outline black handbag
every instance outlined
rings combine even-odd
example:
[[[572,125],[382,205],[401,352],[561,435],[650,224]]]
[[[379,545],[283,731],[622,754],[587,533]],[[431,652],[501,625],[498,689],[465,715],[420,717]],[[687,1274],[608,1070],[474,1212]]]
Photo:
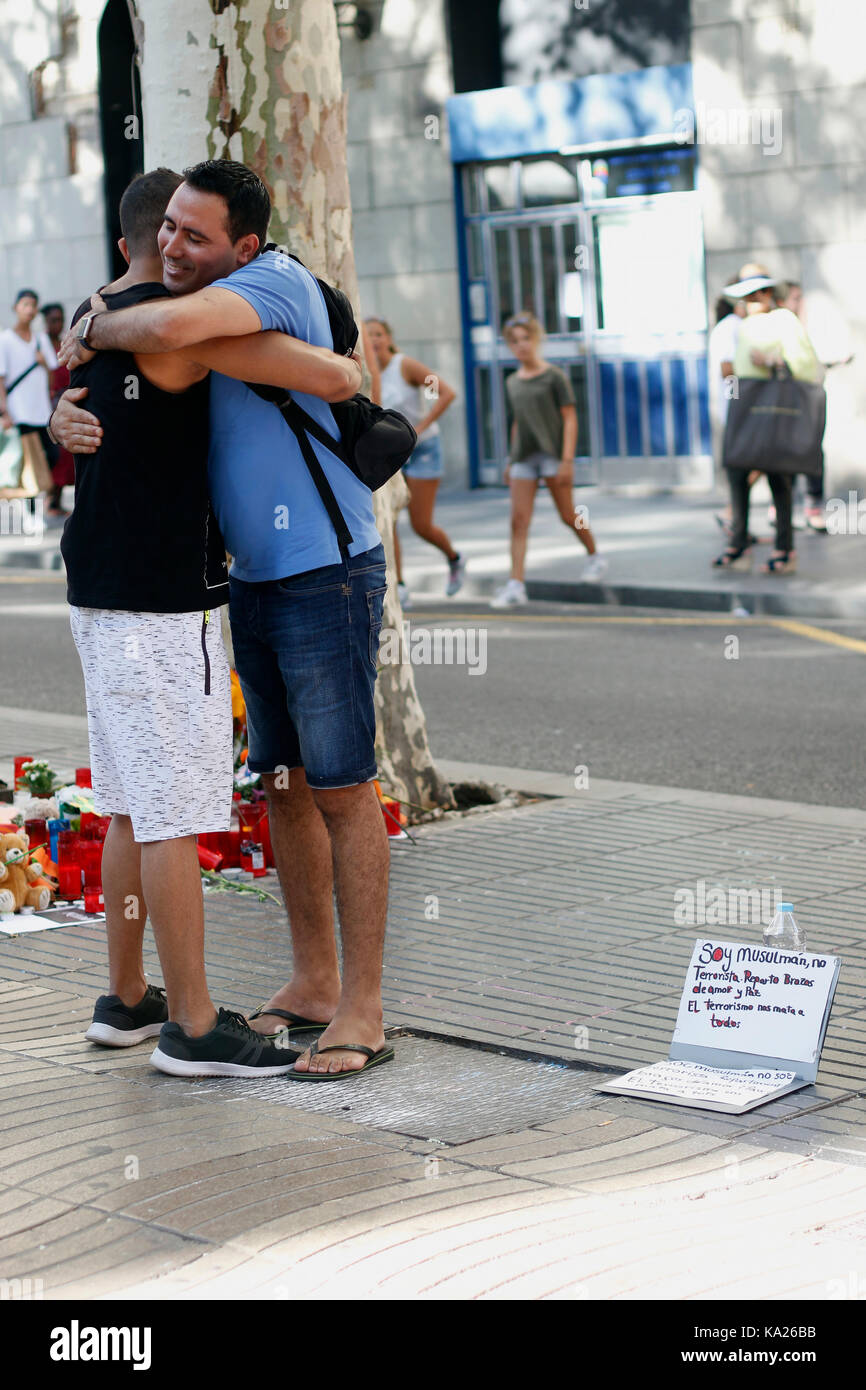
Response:
[[[770,473],[819,475],[823,467],[822,443],[826,417],[826,397],[823,385],[795,380],[787,366],[774,369],[770,379],[737,378],[738,394],[730,399],[723,446],[723,463],[726,468]]]

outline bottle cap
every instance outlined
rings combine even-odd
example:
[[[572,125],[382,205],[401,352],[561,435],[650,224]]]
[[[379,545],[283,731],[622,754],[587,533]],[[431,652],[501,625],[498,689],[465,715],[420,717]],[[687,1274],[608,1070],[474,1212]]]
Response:
[[[793,904],[789,903],[779,903],[777,907],[777,911],[782,912],[793,912]]]

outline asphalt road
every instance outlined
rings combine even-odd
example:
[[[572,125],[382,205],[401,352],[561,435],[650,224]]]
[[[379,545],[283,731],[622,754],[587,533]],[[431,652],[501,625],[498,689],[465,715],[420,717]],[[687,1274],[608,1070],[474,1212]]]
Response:
[[[591,776],[842,806],[863,806],[863,710],[866,688],[866,621],[812,623],[795,632],[771,620],[712,619],[707,616],[544,604],[501,615],[470,603],[413,610],[409,617],[408,654],[423,658],[423,629],[462,628],[467,632],[465,665],[412,661],[435,756],[569,773],[582,764]],[[0,705],[84,714],[83,684],[67,621],[62,579],[0,574]],[[834,644],[838,638],[854,641],[855,650]]]

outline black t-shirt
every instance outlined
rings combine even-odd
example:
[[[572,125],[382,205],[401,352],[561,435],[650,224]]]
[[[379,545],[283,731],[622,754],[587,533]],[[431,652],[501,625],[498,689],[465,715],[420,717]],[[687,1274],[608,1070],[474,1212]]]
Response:
[[[131,352],[103,351],[72,373],[72,385],[89,388],[81,404],[98,417],[103,429],[102,443],[94,454],[75,456],[75,507],[65,525],[60,549],[67,568],[69,604],[81,607],[164,613],[203,611],[228,602],[227,564],[223,540],[209,499],[207,478],[209,377],[178,394],[159,390],[142,376]],[[109,309],[118,310],[169,294],[159,282],[139,284],[118,293],[103,295]],[[73,322],[89,309],[89,300],[76,312]]]

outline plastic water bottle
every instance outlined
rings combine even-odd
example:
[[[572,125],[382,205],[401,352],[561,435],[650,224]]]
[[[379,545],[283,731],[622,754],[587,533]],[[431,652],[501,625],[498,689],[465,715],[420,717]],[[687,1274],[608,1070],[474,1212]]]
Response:
[[[770,923],[763,929],[763,942],[765,946],[798,952],[805,951],[805,934],[796,924],[793,914],[793,905],[789,903],[778,903],[775,915]]]

